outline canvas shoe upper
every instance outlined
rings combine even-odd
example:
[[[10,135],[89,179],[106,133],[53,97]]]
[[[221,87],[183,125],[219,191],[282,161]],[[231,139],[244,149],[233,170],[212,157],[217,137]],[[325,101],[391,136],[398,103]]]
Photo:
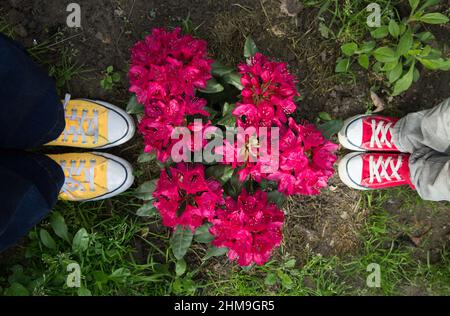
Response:
[[[393,140],[393,129],[398,120],[399,119],[375,115],[359,115],[346,120],[343,127],[339,133],[339,140],[343,147],[355,151],[373,151],[394,152],[398,152],[400,151],[394,143]]]
[[[64,102],[66,126],[62,134],[55,140],[47,144],[50,146],[62,146],[95,149],[101,149],[108,148],[120,145],[126,142],[132,138],[135,132],[135,127],[133,119],[126,112],[114,105],[101,101],[96,101],[85,99],[70,99],[70,95],[67,95]]]
[[[59,164],[63,169],[65,176],[65,182],[59,196],[60,200],[79,201],[91,201],[109,198],[124,192],[132,185],[134,181],[133,170],[130,164],[126,161],[118,157],[104,153],[73,153],[69,154],[48,155],[49,157]]]
[[[391,153],[350,153],[341,160],[338,167],[341,180],[348,186],[355,189],[362,190],[380,189],[404,185],[410,185],[413,189],[414,187],[410,180],[409,159],[409,154]]]

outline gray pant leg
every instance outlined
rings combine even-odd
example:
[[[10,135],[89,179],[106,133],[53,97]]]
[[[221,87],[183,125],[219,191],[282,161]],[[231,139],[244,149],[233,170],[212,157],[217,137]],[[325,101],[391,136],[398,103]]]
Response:
[[[450,201],[450,155],[440,153],[428,148],[422,148],[415,151],[410,158],[410,167],[411,181],[415,186],[418,193],[422,199],[432,201]]]
[[[409,114],[405,117],[398,121],[394,129],[393,138],[394,143],[401,151],[411,153],[418,149],[426,147],[430,148],[438,152],[450,154],[450,97],[437,106],[431,109]]]

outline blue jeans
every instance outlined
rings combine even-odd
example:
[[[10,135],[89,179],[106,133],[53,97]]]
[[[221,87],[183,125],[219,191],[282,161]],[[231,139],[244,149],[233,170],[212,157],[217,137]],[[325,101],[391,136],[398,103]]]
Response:
[[[50,77],[31,60],[24,49],[17,43],[7,38],[0,33],[0,252],[14,244],[44,217],[48,214],[57,201],[57,197],[64,182],[64,173],[59,165],[46,156],[26,151],[28,149],[39,147],[55,139],[61,134],[65,127],[64,110],[56,91],[54,83]]]

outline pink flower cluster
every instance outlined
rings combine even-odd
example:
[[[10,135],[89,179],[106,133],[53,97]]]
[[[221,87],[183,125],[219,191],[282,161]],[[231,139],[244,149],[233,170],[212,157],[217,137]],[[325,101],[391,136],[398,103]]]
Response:
[[[130,91],[135,93],[139,103],[143,104],[145,108],[145,114],[139,125],[139,131],[144,136],[145,152],[156,152],[158,160],[165,162],[169,157],[175,141],[170,138],[175,127],[184,125],[186,115],[210,115],[204,109],[207,101],[195,97],[195,89],[205,88],[207,82],[211,77],[211,65],[213,61],[207,57],[207,45],[205,41],[195,39],[189,35],[181,35],[181,30],[177,28],[170,32],[163,29],[153,29],[152,33],[143,40],[135,44],[132,49],[131,66],[129,71]]]
[[[181,163],[175,167],[169,168],[170,174],[163,168],[155,191],[153,195],[156,200],[153,205],[159,210],[164,226],[174,228],[179,225],[191,228],[193,231],[200,226],[204,224],[205,220],[212,221],[219,206],[224,204],[223,194],[223,190],[219,182],[210,179],[206,180],[203,165],[189,165]]]
[[[287,195],[301,194],[306,195],[318,195],[334,172],[333,165],[337,159],[334,153],[338,146],[324,138],[322,134],[314,125],[306,123],[298,124],[289,116],[297,110],[294,100],[298,95],[295,78],[289,73],[286,63],[276,62],[258,53],[245,63],[238,66],[243,88],[238,102],[233,112],[238,127],[255,129],[255,135],[238,134],[238,143],[221,142],[216,151],[231,159],[224,162],[231,165],[241,182],[251,180],[260,183],[264,180],[276,182],[279,192]],[[162,169],[153,197],[153,204],[159,212],[164,225],[174,229],[180,226],[188,228],[194,232],[201,226],[207,223],[211,224],[209,232],[214,238],[211,245],[228,248],[228,257],[244,267],[255,263],[261,266],[268,261],[273,249],[281,244],[284,213],[274,204],[269,202],[267,194],[258,185],[249,192],[243,189],[236,199],[226,195],[232,182],[225,185],[206,176],[204,164],[179,163]],[[187,127],[187,133],[205,135],[207,129],[215,128],[209,119],[213,120],[205,109],[207,100],[196,97],[196,90],[206,88],[207,82],[211,77],[212,60],[208,58],[206,42],[181,33],[179,28],[172,31],[154,29],[152,33],[133,47],[129,74],[130,90],[144,107],[144,114],[139,124],[139,130],[144,139],[146,153],[156,153],[158,161],[167,162],[179,140],[171,139],[176,127]],[[205,137],[199,142],[195,142],[190,138],[185,148],[192,152],[209,144]],[[260,127],[267,127],[267,144],[262,143]],[[191,121],[198,116],[203,118],[200,129]],[[276,159],[278,168],[270,172],[264,171],[273,166],[273,159]],[[278,142],[278,150],[271,149],[274,141]],[[261,148],[265,148],[269,151],[261,156]],[[213,173],[224,166],[214,166]],[[279,134],[270,130],[277,126]]]
[[[338,148],[337,145],[325,139],[321,132],[312,124],[299,125],[290,117],[288,126],[280,137],[280,143],[279,158],[280,166],[279,170],[267,176],[268,180],[276,181],[278,185],[278,190],[286,195],[315,195],[319,194],[321,189],[327,186],[329,178],[334,174],[334,170],[333,166],[337,159],[334,153]]]
[[[337,150],[338,146],[325,139],[321,132],[312,124],[306,123],[302,125],[296,123],[292,117],[288,119],[287,115],[292,114],[297,109],[293,99],[298,95],[295,85],[295,80],[289,73],[285,63],[269,61],[266,57],[258,53],[251,59],[249,64],[243,64],[239,66],[242,77],[241,82],[244,87],[242,94],[242,101],[233,112],[237,119],[239,127],[268,127],[275,126],[280,128],[279,151],[275,156],[270,152],[271,144],[264,147],[268,149],[266,159],[259,157],[256,162],[249,159],[243,162],[237,162],[237,158],[231,163],[234,168],[239,168],[238,174],[241,182],[247,181],[249,177],[258,182],[264,179],[278,182],[278,190],[286,195],[316,195],[320,193],[320,189],[327,186],[328,180],[334,173],[333,165],[337,159],[333,152]],[[263,173],[264,167],[272,163],[274,158],[279,159],[280,167],[277,171],[269,173]],[[223,148],[219,148],[223,154],[235,151],[234,158],[241,153],[237,151],[237,146],[233,146],[225,142]],[[256,151],[262,144],[255,143],[255,139],[245,139],[249,153]]]
[[[230,196],[224,201],[223,190],[219,182],[210,179],[206,179],[203,165],[192,165],[181,163],[175,167],[169,168],[169,172],[163,169],[153,195],[155,199],[154,205],[158,210],[165,226],[173,228],[179,226],[188,227],[193,231],[208,221],[213,224],[209,231],[215,238],[212,244],[217,247],[225,247],[229,248],[228,255],[231,260],[237,260],[240,265],[247,266],[253,263],[261,265],[267,262],[274,248],[280,245],[282,238],[282,228],[284,220],[284,213],[275,206],[267,201],[267,194],[262,191],[258,191],[251,195],[244,190],[235,202]]]
[[[254,57],[251,58],[248,64],[241,64],[238,66],[240,74],[242,75],[241,82],[244,88],[242,91],[242,102],[238,103],[236,108],[233,113],[238,118],[238,125],[243,127],[254,126],[264,126],[269,127],[273,125],[280,126],[288,120],[286,116],[295,112],[296,108],[293,98],[299,95],[296,88],[294,78],[288,71],[286,63],[275,62],[270,60],[258,52]]]
[[[270,204],[267,200],[267,193],[259,190],[252,195],[248,194],[244,189],[236,201],[228,196],[225,209],[218,209],[215,219],[212,221],[213,225],[210,230],[211,234],[216,237],[212,243],[217,247],[228,247],[228,256],[230,260],[237,260],[238,264],[242,266],[248,266],[254,263],[261,265],[265,264],[269,259],[275,246],[279,246],[282,240],[282,228],[284,221],[284,213],[277,208],[274,204]]]

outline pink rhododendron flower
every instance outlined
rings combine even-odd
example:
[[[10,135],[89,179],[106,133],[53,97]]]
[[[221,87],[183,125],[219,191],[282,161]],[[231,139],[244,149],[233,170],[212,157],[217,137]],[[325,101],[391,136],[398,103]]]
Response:
[[[241,82],[244,88],[242,91],[242,102],[237,104],[237,107],[233,113],[238,119],[239,126],[266,126],[268,127],[274,125],[280,126],[287,121],[286,115],[295,112],[296,108],[293,98],[299,95],[295,86],[295,78],[288,72],[286,63],[275,62],[270,60],[258,52],[254,57],[251,58],[248,64],[243,64],[239,65],[239,71],[242,75]]]
[[[174,228],[179,225],[189,228],[193,230],[204,224],[205,220],[212,221],[219,206],[224,204],[223,191],[219,182],[205,178],[205,171],[202,165],[196,165],[181,163],[169,169],[169,173],[163,168],[155,191],[153,195],[156,200],[153,205],[158,209],[165,226]]]
[[[206,87],[206,83],[211,77],[211,65],[213,61],[207,58],[206,42],[194,39],[191,35],[181,35],[181,30],[178,28],[170,32],[163,29],[154,29],[151,34],[134,46],[132,50],[131,66],[129,71],[130,91],[135,93],[138,101],[145,106],[145,114],[139,125],[139,130],[144,137],[145,147],[145,152],[156,152],[157,159],[164,162],[170,157],[171,151],[177,140],[172,140],[171,135],[176,127],[188,125],[185,118],[189,115],[193,116],[197,115],[210,116],[204,109],[206,105],[206,100],[194,97],[195,89]]]
[[[171,31],[156,28],[142,41],[136,43],[132,50],[131,65],[129,73],[130,85],[131,83],[130,91],[136,93],[138,101],[142,104],[146,104],[153,98],[157,99],[172,96],[184,95],[193,96],[196,88],[206,88],[206,83],[211,77],[211,65],[213,61],[207,57],[207,45],[205,41],[196,39],[189,35],[182,35],[179,27]]]
[[[339,146],[325,139],[321,132],[312,124],[298,125],[291,117],[289,120],[289,128],[285,130],[280,139],[280,169],[276,172],[268,176],[267,179],[277,182],[279,191],[287,195],[301,194],[304,195],[316,195],[320,193],[320,189],[327,186],[329,178],[334,174],[334,170],[333,166],[337,159],[334,153]]]
[[[230,260],[237,260],[238,264],[242,266],[248,266],[254,263],[258,265],[264,265],[269,259],[274,248],[280,245],[282,238],[282,228],[284,220],[284,213],[278,209],[275,205],[268,202],[266,193],[262,191],[258,191],[251,195],[244,190],[236,201],[228,196],[225,209],[218,209],[209,232],[216,237],[212,244],[217,247],[228,247],[228,256]]]

